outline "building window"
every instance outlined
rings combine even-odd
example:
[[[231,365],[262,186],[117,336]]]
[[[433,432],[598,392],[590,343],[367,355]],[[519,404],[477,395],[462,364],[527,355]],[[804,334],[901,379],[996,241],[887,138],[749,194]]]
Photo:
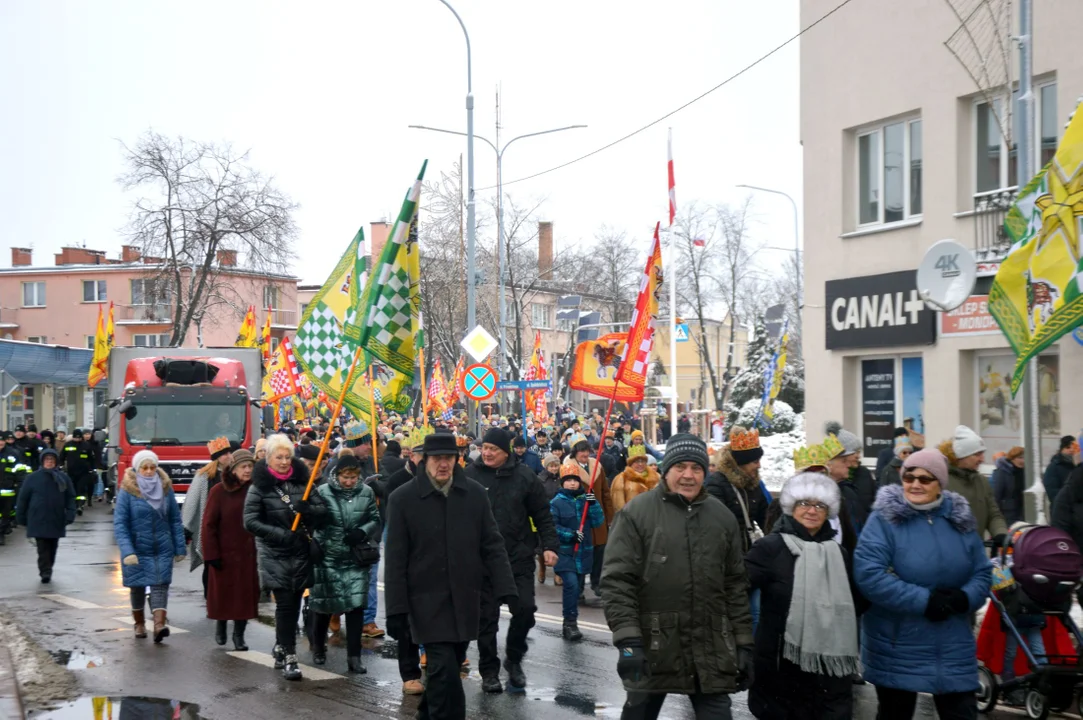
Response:
[[[83,294],[83,302],[103,302],[107,300],[106,284],[106,280],[82,280]]]
[[[137,334],[133,335],[133,345],[137,347],[165,347],[169,346],[170,334],[165,333],[161,334]]]
[[[309,303],[301,303],[300,308],[300,316],[303,318],[307,309],[309,305]]]
[[[902,221],[922,214],[922,169],[923,149],[920,118],[883,125],[858,135],[858,221],[860,225],[882,224]]]
[[[96,336],[92,335],[88,335],[86,338],[86,348],[91,350],[95,349]]]
[[[888,357],[862,360],[860,382],[862,433],[864,440],[864,457],[876,458],[881,450],[893,447],[893,428],[901,426],[917,433],[924,433],[923,409],[924,405],[923,357]]]
[[[167,288],[161,286],[152,278],[131,279],[131,305],[145,305],[168,304],[170,300],[170,293]]]
[[[1014,138],[1010,149],[1001,131],[1001,123],[1017,125],[1016,120],[1007,118],[1004,99],[997,99],[992,102],[979,102],[975,104],[975,192],[982,193],[1017,187],[1019,183],[1017,175],[1017,143]],[[1035,172],[1052,160],[1056,150],[1059,131],[1059,120],[1057,116],[1056,82],[1035,87],[1035,127],[1034,131],[1036,158]],[[1018,90],[1012,93],[1012,118],[1019,117]]]
[[[47,336],[27,336],[27,342],[34,343],[43,344],[47,343]]]
[[[532,303],[531,308],[531,326],[536,329],[550,329],[552,320],[552,306],[538,303]]]
[[[22,282],[23,294],[23,307],[46,307],[46,290],[44,282]]]
[[[279,287],[275,285],[268,285],[263,288],[263,307],[273,309],[278,308],[279,292]]]
[[[1012,353],[981,354],[976,357],[977,401],[977,414],[979,418],[979,432],[986,446],[986,463],[993,464],[993,453],[1006,452],[1015,446],[1023,446],[1023,410],[1021,404],[1022,392],[1012,399],[1010,388],[1010,382],[1017,358]],[[1044,459],[1053,456],[1058,450],[1061,433],[1059,386],[1059,355],[1052,353],[1038,356],[1038,412],[1040,439],[1040,457]]]

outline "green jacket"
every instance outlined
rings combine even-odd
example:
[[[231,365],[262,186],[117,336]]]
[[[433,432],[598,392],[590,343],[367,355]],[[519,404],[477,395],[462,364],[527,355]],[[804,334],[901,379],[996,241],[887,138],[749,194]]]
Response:
[[[606,619],[618,647],[629,639],[640,638],[650,663],[650,676],[638,683],[625,682],[626,690],[653,693],[733,693],[736,688],[736,647],[753,645],[752,624],[741,534],[735,516],[718,500],[704,491],[691,503],[668,491],[663,480],[653,489],[634,498],[616,516],[606,550],[601,583]]]
[[[315,581],[310,594],[310,605],[313,612],[328,614],[337,614],[364,607],[368,592],[371,569],[359,567],[345,541],[345,534],[350,530],[361,527],[372,540],[379,541],[380,524],[375,496],[371,488],[359,482],[352,490],[345,490],[340,485],[336,474],[332,474],[328,482],[317,488],[328,509],[327,521],[314,534],[323,551],[323,558],[314,568]]]
[[[976,530],[983,538],[987,532],[990,537],[1008,533],[1008,527],[996,502],[992,487],[989,481],[977,471],[963,469],[949,464],[949,481],[946,489],[962,495],[970,505],[970,509],[976,521]]]

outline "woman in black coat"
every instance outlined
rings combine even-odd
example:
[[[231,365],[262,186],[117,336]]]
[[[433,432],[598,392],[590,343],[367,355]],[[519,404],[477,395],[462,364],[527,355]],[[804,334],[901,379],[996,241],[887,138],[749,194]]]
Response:
[[[273,593],[276,605],[275,616],[276,645],[273,650],[276,668],[282,668],[285,679],[298,680],[302,678],[296,653],[296,633],[303,592],[313,584],[312,549],[311,533],[327,518],[327,507],[314,489],[307,501],[302,500],[310,472],[302,461],[293,457],[294,446],[287,436],[277,433],[268,438],[266,459],[256,464],[244,506],[244,527],[256,537],[261,587]],[[296,513],[303,517],[296,533],[291,530]]]
[[[1051,525],[1071,535],[1077,546],[1083,548],[1083,464],[1074,469],[1053,503],[1052,518]]]
[[[43,583],[51,582],[52,571],[60,538],[66,537],[66,526],[74,522],[76,514],[75,491],[71,479],[58,468],[58,453],[49,447],[41,452],[41,468],[28,476],[24,482],[17,496],[16,523],[27,528],[27,537],[36,540],[40,578]]]
[[[779,499],[783,513],[770,534],[755,543],[744,559],[752,588],[761,590],[760,617],[755,636],[754,655],[755,678],[748,699],[750,712],[757,718],[776,720],[841,720],[853,717],[852,674],[859,670],[857,617],[861,600],[853,581],[850,553],[837,542],[829,518],[837,516],[841,502],[838,484],[820,473],[803,473],[788,480]]]
[[[1011,448],[1005,456],[996,461],[996,466],[991,479],[997,504],[1000,509],[1005,521],[1009,526],[1024,519],[1024,493],[1026,482],[1024,470],[1024,448],[1017,446]]]

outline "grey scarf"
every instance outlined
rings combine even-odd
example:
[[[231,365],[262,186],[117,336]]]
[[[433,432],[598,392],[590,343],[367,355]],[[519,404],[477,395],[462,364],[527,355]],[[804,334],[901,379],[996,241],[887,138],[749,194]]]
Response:
[[[149,477],[145,477],[136,471],[136,478],[138,487],[142,496],[151,506],[155,510],[160,514],[164,516],[163,510],[164,496],[164,488],[156,470],[153,475]]]
[[[816,674],[843,677],[860,672],[856,615],[841,547],[835,542],[818,543],[804,540],[788,533],[782,533],[783,540],[796,559],[794,571],[793,591],[784,634],[783,657],[800,667],[802,671]]]

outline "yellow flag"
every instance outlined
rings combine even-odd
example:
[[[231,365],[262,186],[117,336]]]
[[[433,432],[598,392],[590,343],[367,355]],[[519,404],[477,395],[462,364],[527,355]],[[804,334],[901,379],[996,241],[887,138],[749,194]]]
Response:
[[[238,333],[235,343],[235,347],[245,347],[256,348],[259,346],[257,334],[257,325],[254,306],[249,306]]]
[[[107,377],[108,348],[102,308],[99,304],[99,311],[95,336],[94,350],[88,374],[88,387],[96,387],[99,382]]]

